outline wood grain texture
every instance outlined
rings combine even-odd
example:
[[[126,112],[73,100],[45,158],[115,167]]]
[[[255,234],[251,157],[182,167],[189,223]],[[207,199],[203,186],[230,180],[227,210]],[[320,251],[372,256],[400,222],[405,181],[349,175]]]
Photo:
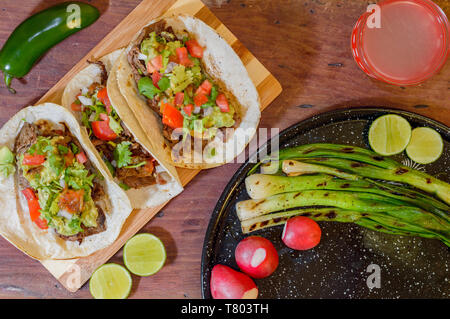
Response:
[[[353,25],[367,6],[367,1],[354,0],[204,0],[206,5],[282,84],[283,92],[262,114],[261,127],[276,127],[283,129],[315,114],[334,109],[352,106],[371,105],[399,108],[422,114],[450,126],[450,67],[448,62],[440,73],[420,86],[403,88],[391,86],[371,79],[363,74],[354,63],[350,49],[350,36]],[[144,278],[133,277],[134,283],[131,298],[201,298],[200,283],[200,265],[202,244],[211,213],[223,189],[240,164],[229,164],[212,170],[200,172],[188,185],[183,193],[172,201],[140,231],[153,233],[161,238],[167,249],[168,261],[165,267],[155,276]],[[45,56],[26,78],[26,86],[14,81],[18,94],[12,97],[4,87],[0,86],[0,120],[2,124],[19,109],[35,102],[61,78],[130,12],[141,1],[129,0],[94,1],[90,3],[103,5],[105,11],[96,25],[95,32],[84,30],[58,45]],[[0,297],[90,298],[87,284],[74,294],[70,293],[37,262],[25,256],[4,240],[0,238]],[[10,33],[17,25],[40,5],[38,0],[24,0],[18,7],[13,0],[0,3],[0,45],[4,42]],[[447,0],[436,0],[439,4],[449,16],[450,4]],[[123,264],[121,249],[109,261]]]

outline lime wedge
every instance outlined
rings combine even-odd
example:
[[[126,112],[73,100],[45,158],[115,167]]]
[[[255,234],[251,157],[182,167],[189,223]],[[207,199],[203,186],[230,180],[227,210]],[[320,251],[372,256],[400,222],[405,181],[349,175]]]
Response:
[[[415,128],[412,132],[411,139],[406,149],[406,153],[410,159],[420,164],[428,164],[433,162],[437,160],[441,155],[443,151],[443,141],[441,136],[438,132],[433,129],[426,127]]]
[[[151,234],[143,233],[135,236],[128,240],[124,247],[124,251],[123,256],[126,267],[134,274],[141,276],[149,276],[158,272],[164,264],[166,259],[166,252],[163,244],[159,238]]]
[[[379,154],[386,156],[394,155],[400,153],[405,150],[411,137],[411,127],[407,120],[398,115],[390,114],[377,118],[372,124],[369,130],[369,142],[372,149]]]
[[[124,299],[128,297],[132,284],[132,279],[130,273],[121,265],[110,263],[99,267],[93,274],[90,280],[89,286],[92,296],[96,299]]]

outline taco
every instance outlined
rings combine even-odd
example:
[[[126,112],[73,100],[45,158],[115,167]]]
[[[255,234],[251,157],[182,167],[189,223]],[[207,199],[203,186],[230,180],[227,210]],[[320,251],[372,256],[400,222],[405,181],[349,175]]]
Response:
[[[182,191],[182,187],[175,168],[171,164],[158,159],[159,150],[153,145],[152,139],[146,136],[118,89],[115,72],[112,72],[115,62],[122,51],[118,50],[107,55],[95,61],[88,61],[90,65],[77,74],[66,86],[62,99],[62,104],[73,113],[88,136],[93,146],[97,151],[96,155],[103,165],[107,168],[109,173],[126,192],[130,199],[133,208],[146,208],[162,204]]]
[[[119,58],[117,76],[119,89],[146,133],[154,135],[157,129],[161,137],[159,147],[166,150],[166,159],[172,161],[175,166],[200,169],[218,166],[231,161],[242,152],[255,133],[260,119],[260,106],[259,95],[242,62],[232,48],[211,28],[199,19],[185,15],[179,15],[152,22],[137,34],[123,54]],[[149,124],[151,117],[156,117],[159,124],[156,128]]]
[[[130,202],[125,193],[109,176],[103,169],[96,158],[87,138],[83,133],[74,117],[61,106],[49,103],[33,107],[28,107],[20,111],[7,122],[0,131],[0,208],[0,234],[14,245],[27,254],[36,259],[67,259],[86,256],[113,243],[118,236],[122,226],[132,209]]]

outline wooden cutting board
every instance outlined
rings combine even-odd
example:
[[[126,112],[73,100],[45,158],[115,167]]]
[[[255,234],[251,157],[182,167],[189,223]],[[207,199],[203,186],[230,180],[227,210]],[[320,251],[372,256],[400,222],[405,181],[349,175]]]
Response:
[[[270,73],[217,18],[200,0],[144,0],[101,41],[52,88],[39,100],[37,104],[45,102],[61,103],[61,98],[64,88],[74,75],[87,66],[86,60],[102,56],[127,45],[130,39],[144,26],[154,19],[164,15],[183,13],[192,15],[200,19],[216,30],[231,46],[240,57],[246,68],[260,95],[262,109],[268,106],[282,91],[281,85]],[[112,245],[87,257],[69,260],[54,260],[40,261],[44,266],[65,288],[72,292],[77,291],[91,276],[94,270],[106,262],[123,246],[126,241],[138,231],[168,203],[166,203],[158,207],[144,210],[134,210],[126,221],[118,238]],[[200,170],[178,169],[179,176],[184,186],[198,174]]]

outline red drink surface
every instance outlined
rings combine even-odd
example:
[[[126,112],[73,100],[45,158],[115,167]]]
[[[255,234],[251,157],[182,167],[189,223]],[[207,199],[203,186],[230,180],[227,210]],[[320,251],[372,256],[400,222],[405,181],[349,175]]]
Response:
[[[379,3],[381,11],[380,19],[381,28],[369,28],[366,23],[360,25],[360,39],[358,52],[362,57],[363,69],[370,75],[394,84],[414,84],[419,83],[439,70],[444,63],[447,56],[448,46],[448,22],[442,10],[438,16],[436,9],[440,11],[439,7],[432,3],[432,7],[426,4],[431,1],[413,0],[390,0]],[[443,22],[442,13],[445,20]]]

